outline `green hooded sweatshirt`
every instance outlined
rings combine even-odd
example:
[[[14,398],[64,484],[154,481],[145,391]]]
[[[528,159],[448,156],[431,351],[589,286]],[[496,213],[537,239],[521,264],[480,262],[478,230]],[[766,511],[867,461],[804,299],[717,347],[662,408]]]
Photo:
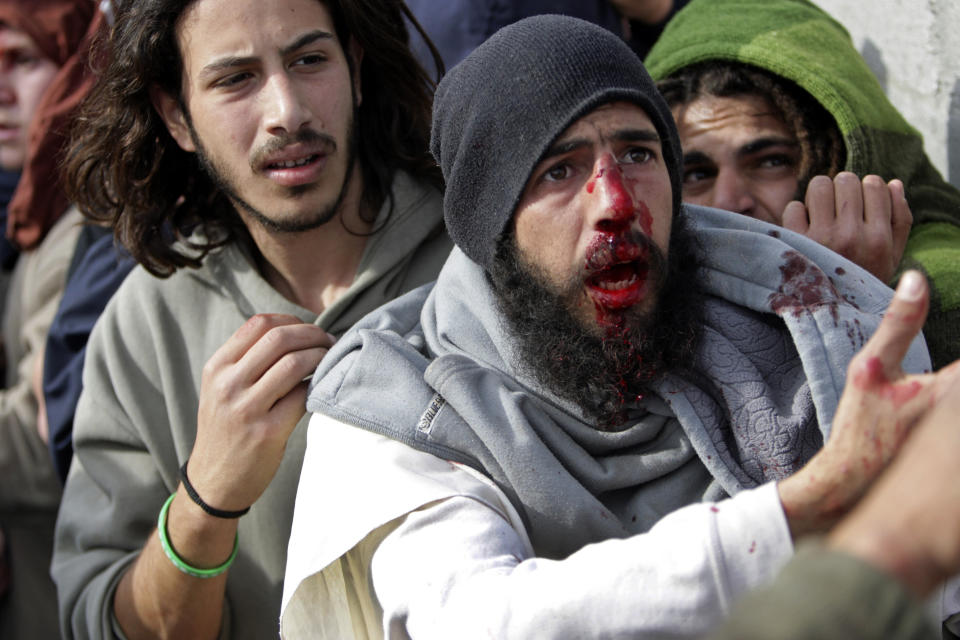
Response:
[[[924,332],[935,368],[940,367],[960,357],[960,191],[944,181],[925,155],[920,134],[908,124],[884,94],[882,87],[857,51],[844,27],[807,0],[694,0],[671,20],[646,60],[647,69],[657,82],[692,64],[710,60],[736,61],[764,69],[790,80],[811,94],[834,117],[846,147],[846,170],[863,177],[869,174],[902,179],[914,219],[904,254],[895,279],[907,268],[919,268],[926,274],[932,286],[931,308]]]

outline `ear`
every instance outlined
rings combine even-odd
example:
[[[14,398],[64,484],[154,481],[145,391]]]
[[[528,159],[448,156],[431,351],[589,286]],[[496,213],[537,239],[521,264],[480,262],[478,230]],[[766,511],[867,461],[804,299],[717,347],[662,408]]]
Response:
[[[151,85],[150,90],[150,97],[154,108],[157,112],[171,135],[182,149],[189,152],[195,152],[196,148],[179,101],[157,85]]]
[[[362,95],[361,68],[364,52],[362,47],[355,38],[351,36],[347,53],[351,59],[353,76],[352,81],[354,86],[355,106],[359,107],[362,102]]]

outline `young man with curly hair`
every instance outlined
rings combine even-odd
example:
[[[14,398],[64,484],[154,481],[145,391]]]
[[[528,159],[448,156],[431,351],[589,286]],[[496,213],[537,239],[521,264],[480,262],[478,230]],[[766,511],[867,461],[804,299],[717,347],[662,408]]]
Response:
[[[672,110],[679,129],[684,161],[683,196],[686,202],[731,210],[797,231],[850,259],[881,280],[893,284],[908,268],[922,269],[931,284],[931,308],[924,331],[934,365],[943,366],[960,357],[960,191],[943,180],[924,152],[922,138],[893,106],[842,26],[809,0],[695,0],[675,15],[645,61]]]
[[[74,197],[88,216],[112,226],[117,238],[139,263],[110,302],[90,338],[74,432],[75,452],[59,520],[53,574],[58,586],[64,638],[125,637],[262,638],[276,633],[287,539],[304,446],[305,381],[339,334],[379,304],[434,278],[450,247],[442,222],[439,172],[427,151],[432,85],[409,51],[401,1],[277,0],[139,0],[122,4],[103,57],[107,62],[77,124],[67,168]]]

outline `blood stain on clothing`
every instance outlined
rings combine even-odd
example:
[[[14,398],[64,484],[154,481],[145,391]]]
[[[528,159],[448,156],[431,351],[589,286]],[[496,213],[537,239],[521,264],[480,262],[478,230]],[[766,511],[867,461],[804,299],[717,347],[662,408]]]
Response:
[[[756,541],[752,541],[750,548],[749,547],[748,553],[753,554],[756,550]]]
[[[838,306],[843,302],[857,308],[856,304],[851,300],[844,299],[837,290],[834,284],[823,272],[820,268],[800,253],[791,250],[785,252],[782,256],[784,263],[780,265],[782,280],[777,292],[770,295],[768,301],[772,310],[781,316],[791,312],[797,318],[805,311],[809,312],[822,307],[827,308],[834,320],[835,326],[839,324]]]
[[[847,336],[851,343],[856,349],[866,343],[866,337],[863,332],[861,322],[855,317],[852,322],[848,322],[846,329]]]
[[[835,272],[838,276],[842,276],[846,274],[846,270],[841,267],[836,267]]]
[[[780,234],[779,231],[775,230],[771,230],[767,232],[769,236],[773,237],[774,238],[780,238]]]

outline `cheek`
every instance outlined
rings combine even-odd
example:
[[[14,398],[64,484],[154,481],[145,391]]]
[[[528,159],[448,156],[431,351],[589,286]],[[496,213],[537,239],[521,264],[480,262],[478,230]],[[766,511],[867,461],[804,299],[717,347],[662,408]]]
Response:
[[[518,248],[527,259],[539,266],[549,274],[567,276],[571,266],[577,262],[577,244],[580,237],[580,227],[573,220],[565,218],[565,210],[560,207],[543,206],[523,209],[516,216],[515,231]]]
[[[634,202],[644,204],[647,210],[643,212],[639,221],[641,227],[662,249],[666,247],[669,241],[673,215],[673,200],[669,177],[664,170],[664,174],[650,180],[635,180],[631,187],[634,197]],[[695,204],[699,203],[683,198]]]
[[[777,179],[758,182],[756,189],[763,206],[768,212],[772,221],[779,225],[782,224],[782,215],[786,205],[795,198],[799,180],[792,176],[787,176]]]
[[[26,117],[32,116],[35,112],[44,94],[51,83],[58,69],[52,64],[33,71],[24,77],[20,83],[19,97],[21,113]]]
[[[691,193],[692,190],[684,189],[683,192],[683,200],[688,203],[705,206],[712,206],[713,196],[712,189],[699,191]]]

